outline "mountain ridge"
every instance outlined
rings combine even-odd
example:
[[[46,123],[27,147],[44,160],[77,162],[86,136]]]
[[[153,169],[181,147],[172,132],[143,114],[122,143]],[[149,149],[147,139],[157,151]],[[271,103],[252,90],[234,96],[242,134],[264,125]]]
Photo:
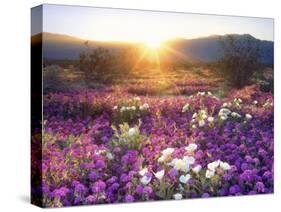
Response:
[[[135,42],[109,41],[101,41],[89,40],[76,37],[68,35],[46,32],[42,32],[43,42],[43,59],[55,59],[59,60],[64,59],[78,59],[81,52],[86,50],[90,48],[95,48],[100,46],[114,50],[128,46],[137,45],[141,45],[141,43]],[[228,35],[210,35],[210,36],[188,39],[179,37],[167,40],[163,43],[173,47],[174,50],[181,53],[194,60],[202,62],[213,62],[218,60],[223,57],[223,52],[221,46],[221,40],[225,39]],[[273,64],[273,49],[274,43],[273,41],[261,40],[256,38],[249,34],[231,34],[235,39],[243,41],[247,39],[257,42],[261,50],[260,62],[266,64]],[[37,34],[32,36],[39,36]]]

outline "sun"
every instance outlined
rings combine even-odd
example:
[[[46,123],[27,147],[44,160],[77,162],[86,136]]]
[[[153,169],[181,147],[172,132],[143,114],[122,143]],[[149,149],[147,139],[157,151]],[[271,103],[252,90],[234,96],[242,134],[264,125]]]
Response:
[[[159,40],[155,39],[148,39],[150,40],[145,40],[144,43],[149,49],[155,50],[160,48],[162,43],[162,40],[158,39]]]

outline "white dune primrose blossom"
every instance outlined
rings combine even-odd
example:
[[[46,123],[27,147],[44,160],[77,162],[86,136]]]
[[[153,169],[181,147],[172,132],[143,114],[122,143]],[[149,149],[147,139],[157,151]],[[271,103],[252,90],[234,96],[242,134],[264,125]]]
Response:
[[[231,115],[233,118],[241,118],[241,115],[235,112],[232,112]]]
[[[164,178],[165,170],[164,169],[155,173],[155,177],[160,180],[162,180],[163,176]]]
[[[185,148],[186,151],[190,152],[194,152],[197,148],[197,144],[193,143],[190,144],[186,147]]]
[[[122,112],[126,111],[126,107],[122,106],[120,110],[120,112]]]
[[[131,137],[135,136],[138,132],[136,128],[130,128],[128,132],[128,136]]]
[[[205,124],[205,120],[199,120],[198,123],[199,127],[203,127]]]
[[[162,151],[162,155],[167,156],[171,155],[174,151],[176,149],[172,148],[167,148]]]
[[[147,110],[149,107],[150,106],[146,103],[145,103],[142,105],[145,110]]]
[[[195,112],[192,117],[193,119],[197,117],[197,113]]]
[[[215,171],[215,169],[219,167],[221,161],[219,160],[215,161],[214,161],[208,164],[207,166],[209,170]]]
[[[179,181],[184,184],[185,184],[191,179],[191,175],[189,174],[185,174],[187,175],[182,175],[179,177]]]
[[[176,200],[181,200],[183,197],[181,193],[177,193],[173,195],[173,198]]]
[[[145,167],[146,168],[141,169],[138,173],[142,176],[144,176],[148,171],[149,170]]]
[[[197,174],[201,171],[202,167],[202,166],[198,164],[197,166],[196,164],[196,166],[192,168],[192,171]]]
[[[245,115],[245,116],[247,120],[248,120],[252,119],[252,115],[248,114]]]
[[[215,171],[214,170],[210,170],[208,168],[205,174],[206,179],[207,178],[211,178],[215,175]]]
[[[112,153],[108,152],[106,154],[107,159],[111,160],[115,158],[114,157]]]
[[[226,171],[226,170],[230,170],[231,168],[231,166],[226,162],[220,161],[220,168],[221,168]]]
[[[162,155],[162,156],[159,157],[157,161],[160,163],[164,162],[166,158],[166,157]]]
[[[208,123],[209,121],[210,123],[214,122],[214,117],[210,117],[212,116],[208,117],[207,121],[208,119]]]
[[[182,111],[183,113],[187,111],[188,111],[188,110],[190,106],[190,104],[188,103],[184,105],[182,109]]]
[[[144,176],[140,178],[140,182],[144,185],[146,185],[151,181],[151,177],[149,177],[145,175]]]

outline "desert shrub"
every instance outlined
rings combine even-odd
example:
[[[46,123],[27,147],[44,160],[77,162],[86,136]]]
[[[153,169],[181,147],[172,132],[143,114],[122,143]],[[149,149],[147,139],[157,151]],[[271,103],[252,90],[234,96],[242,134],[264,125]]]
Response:
[[[97,48],[96,48],[91,51],[81,53],[80,56],[78,66],[80,70],[84,73],[84,78],[86,83],[90,84],[91,82],[96,81],[106,82],[108,81],[110,76],[109,75],[112,71],[114,58],[113,53],[108,50],[108,49],[100,47],[99,47]]]
[[[64,86],[64,84],[60,76],[62,70],[59,66],[55,65],[51,65],[44,68],[43,75],[43,86],[44,92],[48,92],[59,91],[63,90]]]
[[[221,70],[221,75],[228,81],[230,85],[236,88],[241,88],[249,83],[252,76],[255,71],[259,68],[259,64],[258,59],[259,59],[260,51],[257,40],[253,38],[253,37],[249,35],[244,37],[240,39],[236,38],[235,35],[228,35],[225,39],[221,40],[221,43],[224,56],[220,62]]]

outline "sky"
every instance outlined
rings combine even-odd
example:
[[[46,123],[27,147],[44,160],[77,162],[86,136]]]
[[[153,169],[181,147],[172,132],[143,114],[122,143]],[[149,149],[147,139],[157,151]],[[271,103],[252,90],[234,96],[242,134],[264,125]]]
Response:
[[[159,41],[174,38],[184,38],[188,39],[213,35],[236,34],[250,34],[255,37],[260,39],[273,41],[274,37],[274,20],[269,18],[256,18],[246,17],[228,16],[193,14],[185,13],[163,12],[115,9],[72,6],[43,5],[43,31],[46,32],[64,34],[90,40],[109,41],[149,42],[154,41]]]

